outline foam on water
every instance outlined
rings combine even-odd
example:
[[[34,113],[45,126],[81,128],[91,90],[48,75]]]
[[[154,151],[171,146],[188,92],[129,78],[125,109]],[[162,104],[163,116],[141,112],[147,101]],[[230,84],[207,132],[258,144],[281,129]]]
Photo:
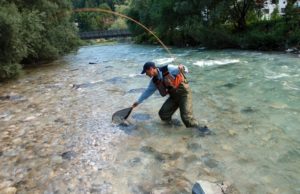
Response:
[[[200,60],[193,63],[194,65],[202,67],[208,66],[221,65],[219,66],[224,65],[239,63],[241,61],[238,59],[224,59],[222,60]]]
[[[292,83],[290,83],[286,81],[284,81],[283,84],[284,88],[288,89],[289,90],[293,90],[300,91],[300,88],[295,85]]]
[[[277,79],[286,77],[290,77],[290,75],[285,73],[275,74],[275,73],[272,75],[266,75],[265,77],[269,79]]]
[[[158,65],[162,65],[170,63],[174,61],[176,59],[174,58],[158,58],[160,59],[155,59],[154,62]]]

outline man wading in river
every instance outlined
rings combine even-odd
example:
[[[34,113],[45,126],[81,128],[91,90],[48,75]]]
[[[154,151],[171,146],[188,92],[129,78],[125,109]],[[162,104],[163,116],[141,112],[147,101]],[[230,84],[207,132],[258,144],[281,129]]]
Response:
[[[176,66],[172,65],[168,65],[161,67],[156,67],[154,62],[148,62],[144,64],[142,74],[146,73],[151,79],[147,89],[143,92],[139,98],[132,106],[134,108],[140,104],[154,93],[157,88],[161,96],[165,96],[169,94],[169,98],[165,101],[159,112],[159,115],[162,120],[169,123],[172,123],[172,116],[179,107],[181,118],[183,122],[187,128],[195,128],[199,130],[202,135],[208,135],[212,132],[205,126],[200,126],[198,122],[194,119],[192,111],[192,93],[189,87],[188,82],[184,74],[188,72],[188,68],[182,65]]]

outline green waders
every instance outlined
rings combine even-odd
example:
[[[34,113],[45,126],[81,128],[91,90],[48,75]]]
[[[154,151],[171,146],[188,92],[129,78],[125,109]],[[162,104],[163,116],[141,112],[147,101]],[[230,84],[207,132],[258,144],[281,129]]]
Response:
[[[194,119],[192,109],[192,92],[187,83],[181,83],[176,91],[172,92],[161,108],[159,112],[159,117],[160,115],[161,120],[168,122],[171,121],[172,116],[179,107],[180,111],[181,118],[183,122],[187,128],[192,127],[198,127],[199,123]]]

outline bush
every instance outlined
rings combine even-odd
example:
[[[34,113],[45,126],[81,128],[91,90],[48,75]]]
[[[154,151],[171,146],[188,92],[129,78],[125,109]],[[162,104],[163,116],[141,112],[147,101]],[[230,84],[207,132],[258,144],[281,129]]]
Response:
[[[77,33],[76,27],[70,19],[71,2],[67,0],[45,0],[43,1],[0,1],[0,80],[15,76],[20,71],[21,67],[20,63],[40,63],[41,61],[54,59],[76,48],[81,43]]]
[[[237,39],[234,34],[231,34],[229,29],[225,27],[221,26],[215,27],[209,27],[201,25],[197,25],[195,28],[188,30],[188,34],[196,43],[206,47],[209,48],[223,49],[226,48],[237,48],[238,46]]]
[[[270,20],[268,21],[262,21],[257,23],[252,26],[249,27],[247,32],[243,34],[241,34],[242,39],[241,37],[240,41],[241,48],[247,49],[260,50],[283,50],[285,47],[286,39],[287,27],[285,23],[283,21],[279,20]]]
[[[22,17],[21,15],[14,4],[10,5],[1,6],[0,9],[0,63],[3,64],[8,64],[18,62],[24,57],[27,55],[27,49],[23,42],[22,35]]]
[[[1,62],[0,67],[0,80],[3,80],[15,77],[19,75],[21,71],[21,65],[16,63],[12,63],[2,64]]]
[[[0,80],[9,78],[18,75],[20,71],[21,67],[18,63],[22,58],[26,56],[28,51],[26,47],[23,43],[22,34],[22,16],[17,10],[16,6],[13,4],[9,5],[4,5],[0,7]]]
[[[295,29],[295,30],[288,33],[287,42],[285,43],[287,43],[286,47],[289,48],[295,47],[299,49],[300,49],[300,27],[299,29]]]

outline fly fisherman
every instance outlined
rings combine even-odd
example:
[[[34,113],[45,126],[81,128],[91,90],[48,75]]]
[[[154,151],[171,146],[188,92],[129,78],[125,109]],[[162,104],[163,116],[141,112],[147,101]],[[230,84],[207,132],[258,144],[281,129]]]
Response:
[[[161,96],[169,95],[169,97],[164,103],[159,112],[161,120],[172,124],[172,116],[179,107],[181,118],[183,122],[187,128],[197,128],[202,135],[208,135],[212,133],[206,126],[202,126],[194,119],[192,109],[192,93],[187,80],[184,73],[188,73],[188,69],[181,64],[177,66],[172,65],[168,65],[160,67],[156,67],[154,62],[146,62],[143,67],[141,74],[145,74],[152,79],[151,80],[147,88],[141,95],[135,103],[133,103],[132,108],[136,107],[149,97],[158,89]]]

